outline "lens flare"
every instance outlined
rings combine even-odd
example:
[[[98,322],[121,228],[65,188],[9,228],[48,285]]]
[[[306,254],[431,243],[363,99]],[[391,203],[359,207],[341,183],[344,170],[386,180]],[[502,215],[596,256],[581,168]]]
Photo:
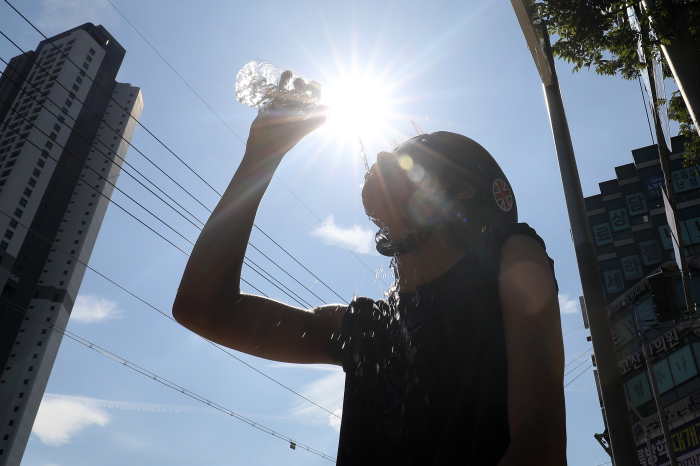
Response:
[[[335,82],[331,82],[328,86],[324,86],[322,102],[329,107],[329,111],[327,127],[328,131],[352,139],[370,137],[382,132],[388,126],[389,114],[389,108],[386,89],[380,82],[357,76],[350,76]]]

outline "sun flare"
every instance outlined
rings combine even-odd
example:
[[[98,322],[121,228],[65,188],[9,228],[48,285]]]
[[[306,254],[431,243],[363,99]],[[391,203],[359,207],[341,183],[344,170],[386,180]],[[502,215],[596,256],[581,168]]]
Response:
[[[351,76],[335,82],[331,82],[326,88],[324,85],[322,101],[329,107],[328,131],[348,139],[367,138],[381,138],[382,134],[389,126],[389,105],[387,88],[380,82],[357,76]]]

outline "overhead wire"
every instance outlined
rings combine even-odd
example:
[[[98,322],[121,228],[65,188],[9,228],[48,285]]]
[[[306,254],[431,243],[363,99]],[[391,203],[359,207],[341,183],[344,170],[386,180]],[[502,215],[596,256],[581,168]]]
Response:
[[[589,352],[594,348],[592,347],[591,347],[572,360],[563,367],[567,367],[574,362],[584,355]]]
[[[139,203],[132,198],[132,197],[125,193],[113,183],[105,179],[107,183],[108,183],[131,200],[157,219],[162,223],[167,226],[177,234],[183,238],[191,244],[194,245],[194,243],[176,230],[157,216],[144,207]],[[167,202],[144,185],[137,179],[126,170],[121,169],[126,172],[134,179],[147,189],[153,194],[160,200],[167,205],[186,220],[188,220],[193,226],[201,231],[202,228],[193,223],[180,212],[171,205],[167,203]],[[37,95],[42,96],[47,100],[55,105],[60,108],[60,106],[54,101],[48,97],[48,92],[43,92],[37,88],[37,86],[32,83],[27,79],[25,79],[25,82],[29,83],[34,89],[38,91]],[[50,113],[54,117],[58,118],[59,116],[52,112],[49,107],[39,102],[39,98],[33,95],[26,94],[31,98],[37,103]],[[283,290],[279,289],[281,291],[289,296],[301,306],[307,306],[310,308],[315,307],[304,300],[305,304],[303,304],[294,298],[293,298]],[[31,57],[14,43],[14,42],[1,31],[0,30],[0,35],[2,35],[16,47],[31,59]],[[45,73],[50,76],[50,73],[42,66],[32,59],[33,62]],[[307,287],[299,282],[297,279],[294,280],[312,294],[318,298],[318,296],[314,293]],[[21,89],[22,85],[19,84],[10,78],[5,75],[7,79],[17,86]],[[57,82],[63,89],[69,92],[67,88],[61,83],[53,77],[53,82]],[[108,155],[103,152],[97,148],[96,148],[106,159],[111,161]],[[26,117],[19,112],[15,112],[20,116],[33,125],[33,123],[29,121]],[[265,258],[269,261],[273,263],[278,267],[281,268],[280,266],[273,261],[269,257],[265,255]],[[80,134],[81,138],[90,144],[92,141],[88,140],[84,135]],[[91,167],[86,165],[87,169],[88,168],[99,176],[102,176]],[[86,107],[82,101],[76,97],[75,99],[85,107]],[[146,179],[152,184],[157,187],[152,181],[148,180],[148,178],[143,175],[142,176]],[[72,152],[65,150],[70,153],[70,155],[77,159],[77,158]],[[82,125],[80,126],[87,131],[90,136],[95,136],[85,129]],[[259,267],[259,266],[250,260],[250,258],[245,258],[255,265]],[[1,61],[7,65],[8,63],[0,57]],[[77,123],[76,118],[71,117],[72,120]],[[326,304],[326,302],[319,297],[322,303]],[[48,137],[48,136],[45,132],[40,130],[44,135]],[[64,148],[64,147],[57,143],[56,143],[59,147]],[[259,249],[253,246],[258,252]],[[94,140],[99,140],[96,136]],[[119,133],[115,131],[115,133],[119,135]],[[265,273],[270,274],[266,270]],[[288,272],[287,275],[292,276]],[[103,124],[110,126],[103,122]],[[77,131],[74,133],[79,134]],[[123,157],[121,160],[124,161]],[[3,102],[6,104],[8,102]],[[101,140],[100,142],[102,142],[104,146],[104,144]],[[197,218],[193,216],[195,219]],[[275,279],[275,281],[279,281]],[[114,128],[109,127],[112,129]],[[182,253],[182,250],[180,249]]]
[[[319,405],[300,394],[288,387],[284,385],[270,377],[258,370],[236,357],[235,356],[219,347],[219,349],[221,349],[228,354],[233,357],[242,362],[248,366],[276,383],[277,383],[298,396],[313,404],[334,416],[339,417],[334,413],[327,409]],[[286,294],[303,306],[313,307],[312,305],[305,301],[303,303],[298,301],[293,297],[288,294],[283,290],[273,283],[249,264],[247,263],[245,264],[252,268],[253,268],[254,271],[259,274],[264,278],[271,283],[281,291]],[[294,296],[298,297],[298,296],[267,272],[261,267],[253,261],[249,259],[245,259],[254,265],[261,270],[262,270],[269,275],[278,283],[286,289],[290,291]],[[269,297],[266,294],[251,284],[247,281],[245,279],[241,278],[241,280],[262,295],[266,297]],[[111,280],[108,279],[108,280],[122,289],[126,291],[133,296],[136,297],[136,295],[135,295],[124,288],[120,286]],[[52,156],[49,154],[48,156],[58,164],[65,168],[67,168],[56,159]],[[57,146],[65,150],[72,156],[75,157],[70,151],[61,145],[57,143],[56,144]],[[155,309],[163,315],[174,321],[174,319],[163,312],[159,310],[154,307],[154,310]],[[33,123],[28,121],[28,119],[23,115],[19,114],[24,120],[29,122],[34,127]],[[37,145],[30,141],[28,142],[31,144],[40,151],[42,150],[37,146]],[[18,134],[22,131],[10,127],[16,134]],[[100,192],[100,194],[104,197],[109,201],[114,202],[111,199]],[[115,202],[116,206],[117,205],[123,210],[127,213],[130,214],[127,210],[122,207]],[[39,236],[50,244],[54,245],[53,244],[52,242],[44,238],[40,235],[37,236]],[[30,96],[34,101],[38,103],[38,99],[34,96]],[[80,179],[76,174],[69,170],[68,170],[70,173],[74,175],[78,179]],[[48,109],[49,108],[42,104],[40,104],[44,109]],[[5,126],[9,127],[8,124],[9,123],[2,122]],[[1,212],[5,215],[9,217],[7,218],[12,218],[7,214],[3,212]],[[280,269],[284,271],[285,270],[275,263]],[[48,135],[42,131],[40,130],[44,135],[48,137]],[[265,256],[266,258],[274,263],[269,257]],[[208,340],[206,341],[208,341],[218,347],[218,345],[217,345],[212,342]],[[95,172],[97,175],[101,177],[102,176],[98,174],[100,173]],[[97,273],[105,278],[106,278],[104,275]],[[16,86],[18,84],[13,81],[13,82]],[[53,116],[57,116],[55,114],[51,113]],[[98,192],[95,188],[91,188],[94,190]],[[2,102],[6,104],[7,105],[7,102]],[[8,107],[12,108],[9,104]],[[85,265],[87,268],[87,264],[82,264]],[[12,112],[15,112],[14,108]],[[150,304],[148,305],[152,307],[153,307]],[[40,95],[44,95],[42,94],[37,94]],[[66,254],[68,253],[64,251]],[[69,256],[73,257],[72,255]],[[90,269],[93,270],[94,272],[94,269]],[[0,74],[2,74],[1,71]],[[20,87],[22,86],[17,86]]]
[[[591,358],[590,355],[589,357],[583,360],[583,361],[568,372],[565,375],[564,373],[564,377],[565,377],[582,365]]]
[[[112,6],[127,22],[131,27],[179,78],[197,97],[228,129],[241,143],[245,145],[245,143],[242,139],[223,119],[196,91],[182,76],[145,37],[134,25],[117,7],[111,0],[108,0]],[[320,219],[303,201],[300,197],[275,174],[274,176],[322,225],[325,228],[359,261],[371,272],[375,272],[363,261],[337,236],[333,230]],[[388,286],[381,278],[380,279],[385,286]]]
[[[14,219],[21,226],[54,248],[59,250],[67,256],[74,260],[136,299],[186,330],[196,335],[200,338],[254,371],[306,401],[336,417],[341,418],[337,414],[311,400],[251,365],[227,350],[222,346],[180,325],[173,317],[113,280],[89,265],[78,257],[57,245],[39,233],[0,209],[0,213],[10,219]],[[267,297],[268,296],[241,277],[241,280],[262,295]]]
[[[189,257],[190,254],[185,251],[141,220],[118,203],[90,184],[86,183],[84,184],[104,198],[118,207],[123,211],[163,239],[184,254]],[[193,243],[168,224],[140,204],[124,193],[112,183],[108,181],[92,168],[85,165],[120,192],[126,196],[153,216],[184,238],[193,245]],[[54,161],[68,172],[80,180],[80,175],[75,173],[57,159],[48,153],[43,153]],[[273,282],[263,276],[270,283],[292,299],[302,306],[305,306]],[[65,147],[58,143],[54,143],[77,160],[81,160]],[[9,128],[19,136],[21,131],[11,127],[7,122],[1,122],[5,127]],[[41,152],[41,148],[31,141],[25,140],[36,148]],[[246,260],[258,266],[248,258],[244,258],[244,264]],[[46,133],[41,130],[38,130],[43,134],[48,137]],[[251,268],[262,276],[263,275],[252,267]],[[8,105],[12,112],[17,112]],[[4,100],[0,100],[1,103],[7,104]],[[23,116],[24,120],[28,120]],[[269,272],[265,272],[270,276]]]
[[[567,383],[564,387],[565,388],[567,387],[576,380],[582,375],[589,369],[594,366],[592,364],[585,369],[578,375],[573,379]]]
[[[175,383],[123,358],[112,352],[57,325],[43,321],[41,317],[1,296],[0,300],[4,301],[9,308],[21,314],[50,329],[55,331],[108,358],[134,371],[202,403],[239,420],[264,432],[310,452],[332,462],[336,462],[335,458],[311,447],[273,430],[259,423],[245,417]]]
[[[584,328],[584,326],[583,326],[576,328],[566,332],[562,333],[562,335],[565,335],[573,332],[580,329]]]
[[[135,119],[136,123],[140,126],[179,161],[190,171],[193,173],[216,193],[221,197],[222,195],[191,167],[187,164],[164,143],[157,137],[141,122]],[[80,67],[73,61],[61,50],[44,34],[13,5],[7,0],[4,1],[35,30],[66,59],[78,69],[80,70]],[[130,113],[127,109],[117,102],[112,96],[90,77],[86,75],[87,78],[113,102],[125,112]],[[203,203],[186,190],[178,183],[166,174],[169,178],[184,190],[209,212],[213,212]],[[324,286],[338,296],[340,296],[326,284],[322,282]],[[151,161],[152,164],[165,174],[163,170]],[[22,51],[22,49],[11,41],[18,49]],[[291,255],[285,250],[285,254]],[[278,243],[274,243],[281,248]],[[139,151],[142,156],[144,154]],[[346,303],[348,301],[342,300]],[[257,225],[256,228],[260,229]],[[305,267],[307,271],[309,270]]]

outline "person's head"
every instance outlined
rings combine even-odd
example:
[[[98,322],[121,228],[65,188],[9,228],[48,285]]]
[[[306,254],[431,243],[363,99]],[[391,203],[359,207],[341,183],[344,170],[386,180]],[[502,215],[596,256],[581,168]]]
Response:
[[[442,131],[418,136],[406,142],[391,152],[381,152],[367,176],[362,195],[365,211],[380,228],[377,238],[377,249],[381,254],[393,256],[416,249],[426,242],[435,230],[448,229],[456,245],[463,247],[475,237],[482,236],[499,223],[517,223],[517,208],[510,184],[498,164],[484,148],[473,140],[459,134]]]

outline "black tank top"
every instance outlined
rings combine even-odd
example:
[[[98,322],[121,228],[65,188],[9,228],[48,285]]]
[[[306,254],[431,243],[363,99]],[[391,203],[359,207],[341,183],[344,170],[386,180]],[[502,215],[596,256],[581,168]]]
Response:
[[[510,442],[507,412],[507,363],[498,282],[501,246],[513,234],[526,234],[536,239],[544,247],[544,241],[525,223],[500,227],[491,232],[485,247],[473,248],[444,274],[430,283],[417,287],[413,292],[394,294],[386,300],[356,299],[349,305],[342,326],[340,355],[346,378],[337,465],[436,465],[457,464],[473,466],[497,465]]]

